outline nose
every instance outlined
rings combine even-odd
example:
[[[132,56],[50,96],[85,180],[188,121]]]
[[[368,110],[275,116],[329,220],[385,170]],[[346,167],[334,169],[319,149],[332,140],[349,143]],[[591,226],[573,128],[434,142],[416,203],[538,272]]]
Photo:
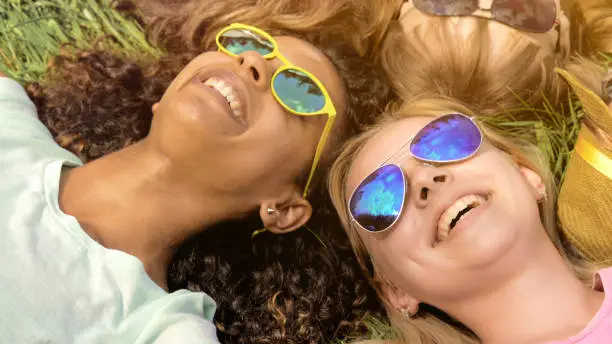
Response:
[[[240,69],[242,76],[251,81],[256,87],[260,88],[264,88],[268,87],[269,81],[269,72],[267,67],[267,61],[257,52],[250,51],[241,54],[237,57],[237,61],[240,66]]]
[[[410,196],[416,207],[421,208],[426,207],[431,199],[442,187],[450,182],[452,177],[450,173],[444,169],[430,166],[418,167],[411,177],[411,194]]]

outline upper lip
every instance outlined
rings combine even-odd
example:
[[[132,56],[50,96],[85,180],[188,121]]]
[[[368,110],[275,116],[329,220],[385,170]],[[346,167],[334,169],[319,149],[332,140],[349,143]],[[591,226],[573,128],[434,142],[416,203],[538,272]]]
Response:
[[[448,209],[458,200],[465,196],[472,195],[480,195],[488,198],[489,193],[481,191],[473,190],[468,191],[464,191],[455,193],[453,195],[446,198],[435,208],[434,217],[433,233],[433,237],[434,243],[437,239],[438,231],[438,224],[440,221],[442,216],[445,212]]]
[[[232,87],[238,98],[242,112],[242,120],[249,124],[249,114],[248,110],[249,100],[249,93],[244,81],[239,75],[231,70],[219,68],[207,69],[198,71],[193,78],[197,78],[199,82],[203,83],[210,78],[214,77],[224,81],[227,84]]]

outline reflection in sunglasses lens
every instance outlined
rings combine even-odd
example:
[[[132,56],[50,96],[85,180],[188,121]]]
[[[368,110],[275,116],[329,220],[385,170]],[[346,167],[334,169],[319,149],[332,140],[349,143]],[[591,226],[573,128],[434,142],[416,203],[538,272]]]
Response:
[[[349,211],[357,223],[365,229],[371,232],[377,232],[385,230],[394,224],[401,212],[403,206],[405,195],[405,181],[403,171],[396,165],[385,165],[376,170],[363,180],[355,190],[349,202]]]
[[[478,0],[414,0],[414,6],[421,11],[432,14],[442,16],[457,16],[470,15],[479,9],[479,4]]]
[[[323,109],[325,105],[325,98],[321,90],[314,81],[307,74],[295,69],[287,69],[277,74],[273,82],[273,86],[276,93],[283,103],[295,112],[307,114],[317,112]]]
[[[458,114],[450,114],[438,118],[425,126],[414,138],[411,143],[410,148],[411,154],[415,157],[423,160],[435,162],[450,162],[464,159],[469,157],[475,153],[480,147],[482,140],[482,135],[479,129],[476,125],[469,117]]]
[[[264,37],[261,36],[248,30],[240,29],[232,29],[223,33],[220,38],[220,43],[223,47],[234,55],[238,55],[250,51],[254,51],[264,56],[274,52],[274,44]]]
[[[557,16],[555,0],[536,1],[530,0],[495,0],[492,5],[491,12],[496,20],[521,30],[539,33],[543,33],[549,31],[554,25]]]

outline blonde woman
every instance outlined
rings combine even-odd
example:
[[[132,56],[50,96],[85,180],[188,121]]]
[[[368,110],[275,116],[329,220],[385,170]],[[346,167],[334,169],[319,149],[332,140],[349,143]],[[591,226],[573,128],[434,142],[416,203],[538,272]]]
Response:
[[[483,116],[498,114],[505,111],[512,111],[521,114],[515,110],[525,108],[525,102],[535,107],[541,106],[545,99],[557,109],[566,98],[563,85],[553,71],[554,66],[561,65],[570,52],[570,25],[557,0],[531,1],[467,1],[412,0],[398,3],[398,18],[390,22],[387,35],[381,46],[381,62],[393,86],[403,100],[408,101],[423,93],[439,94],[452,97],[465,104],[469,104]]]
[[[526,139],[509,139],[481,124],[476,113],[454,101],[436,98],[418,100],[384,117],[377,126],[350,141],[332,168],[329,184],[331,195],[360,262],[384,301],[401,343],[603,343],[612,336],[612,298],[603,291],[612,288],[612,270],[602,270],[593,275],[594,269],[564,251],[554,217],[554,187],[550,172],[535,146]]]
[[[475,2],[461,1],[452,2],[436,0],[410,0],[402,3],[397,22],[390,23],[388,35],[382,45],[381,60],[393,86],[404,101],[409,101],[422,93],[436,94],[453,97],[463,104],[467,104],[482,116],[511,115],[513,119],[533,119],[534,112],[552,109],[560,113],[567,113],[568,99],[566,76],[562,77],[554,71],[555,67],[563,66],[574,71],[574,75],[597,80],[588,83],[600,99],[603,95],[601,84],[604,73],[588,61],[577,64],[588,67],[577,67],[569,58],[578,53],[595,60],[601,60],[601,52],[612,53],[612,0],[567,1],[564,5],[570,10],[571,20],[563,13],[559,1],[479,1],[479,8],[474,8]],[[603,211],[607,206],[607,188],[602,188],[610,179],[600,172],[587,174],[584,167],[572,167],[569,172],[560,200],[560,218],[566,233],[582,254],[597,263],[612,262],[612,241],[600,236],[612,226]],[[600,132],[610,132],[612,120],[607,114],[607,120],[589,121]],[[582,199],[592,199],[596,191],[596,201],[585,205]],[[574,157],[571,165],[576,165],[579,158]]]

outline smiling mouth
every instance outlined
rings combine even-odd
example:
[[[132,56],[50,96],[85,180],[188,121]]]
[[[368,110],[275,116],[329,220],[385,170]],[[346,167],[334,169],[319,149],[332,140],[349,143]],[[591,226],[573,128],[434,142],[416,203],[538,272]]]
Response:
[[[217,92],[224,97],[227,102],[232,114],[234,118],[241,122],[245,122],[243,115],[243,110],[242,105],[237,93],[231,85],[227,82],[217,77],[212,77],[206,80],[205,80],[204,84]]]
[[[438,223],[437,234],[437,241],[439,242],[443,241],[451,234],[453,230],[469,212],[478,207],[481,206],[488,201],[488,196],[484,196],[475,194],[471,194],[461,198],[453,203],[442,215]]]

